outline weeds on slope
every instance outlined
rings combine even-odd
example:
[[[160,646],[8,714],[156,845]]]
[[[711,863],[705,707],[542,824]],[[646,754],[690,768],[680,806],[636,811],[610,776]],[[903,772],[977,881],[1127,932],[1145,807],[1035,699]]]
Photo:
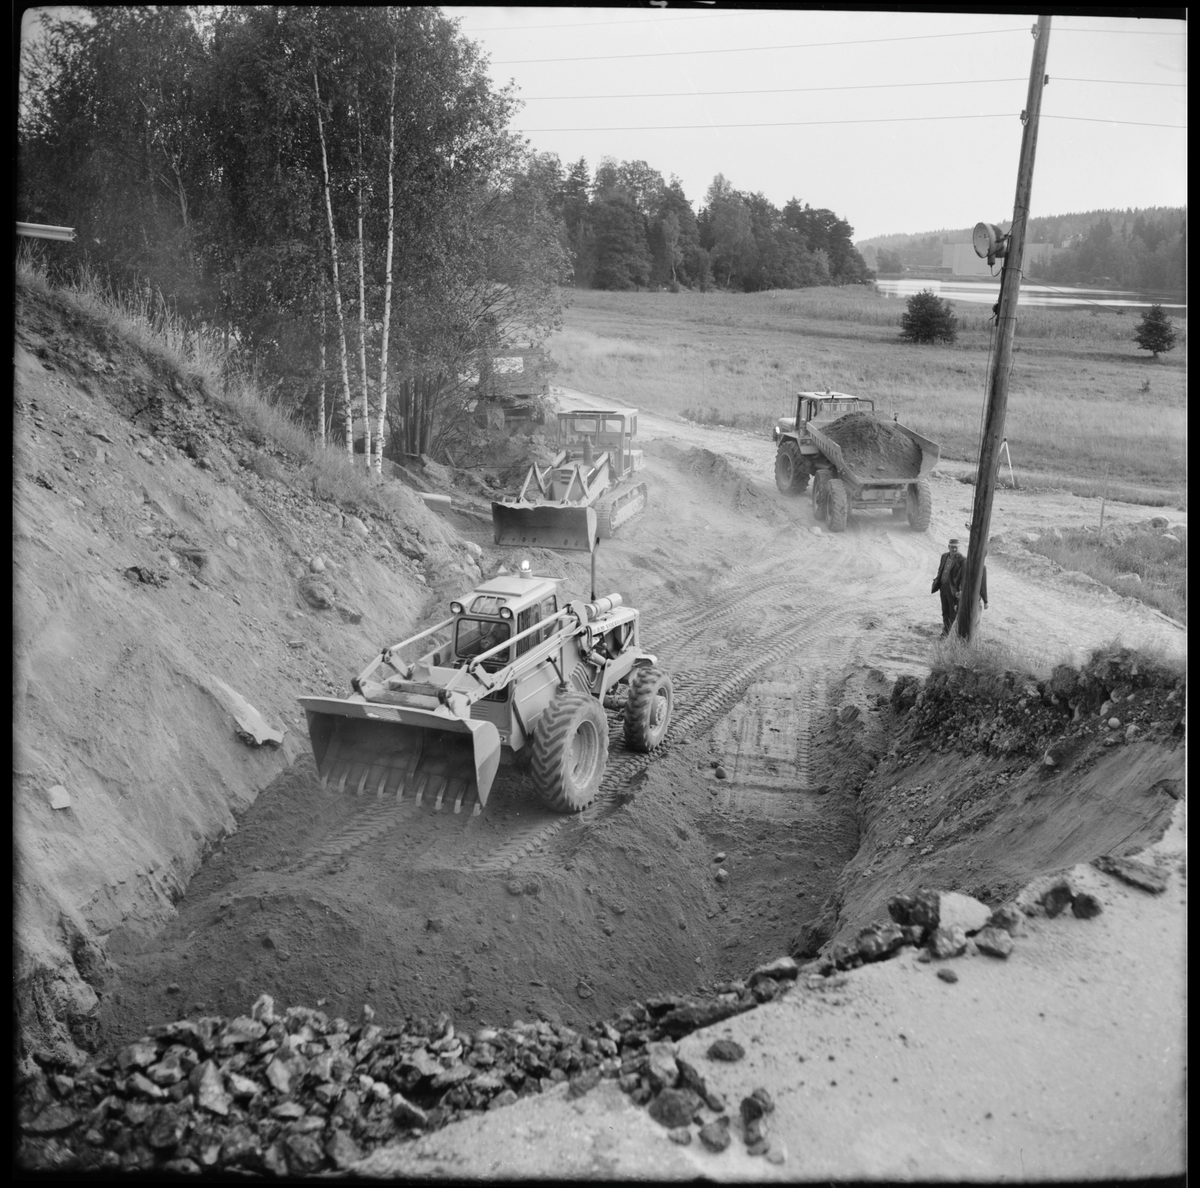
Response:
[[[148,287],[117,291],[84,266],[59,285],[52,284],[29,245],[22,245],[16,260],[16,286],[35,297],[55,305],[82,325],[96,345],[109,349],[118,345],[149,360],[159,371],[197,381],[207,403],[219,408],[241,425],[246,442],[280,452],[297,462],[299,483],[350,512],[368,510],[387,514],[399,512],[411,502],[411,494],[367,470],[364,458],[337,447],[322,448],[310,430],[265,398],[253,372],[241,363],[235,343],[229,343],[218,329],[191,327],[162,294]]]
[[[1186,527],[1169,532],[1145,524],[1097,531],[1085,528],[1062,530],[1058,538],[1046,533],[1027,546],[1029,550],[1045,556],[1065,569],[1085,573],[1121,594],[1138,600],[1184,623],[1187,619],[1187,570]]]

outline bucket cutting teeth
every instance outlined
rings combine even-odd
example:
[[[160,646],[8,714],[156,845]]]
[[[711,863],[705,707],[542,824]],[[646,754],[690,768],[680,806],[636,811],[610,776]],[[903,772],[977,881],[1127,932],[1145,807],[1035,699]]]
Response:
[[[411,799],[415,805],[429,804],[432,811],[461,813],[464,802],[471,806],[471,815],[477,814],[485,803],[499,761],[500,739],[492,723],[440,718],[429,712],[406,710],[402,721],[380,719],[373,706],[358,702],[306,698],[310,737],[322,785],[333,794],[378,799],[392,798],[398,804]]]

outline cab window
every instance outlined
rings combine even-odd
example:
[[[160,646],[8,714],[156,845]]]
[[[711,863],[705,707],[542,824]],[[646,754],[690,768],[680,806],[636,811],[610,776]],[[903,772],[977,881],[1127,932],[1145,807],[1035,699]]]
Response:
[[[518,613],[518,634],[523,631],[556,614],[556,596],[551,595],[541,602],[530,606]],[[552,628],[548,626],[542,630],[533,632],[530,636],[517,642],[516,649],[518,655],[524,653],[549,637]]]
[[[460,618],[456,626],[455,643],[455,653],[459,658],[468,659],[476,657],[509,639],[511,635],[511,626],[504,622],[464,618]],[[486,662],[487,666],[502,666],[508,663],[508,649],[492,657]]]

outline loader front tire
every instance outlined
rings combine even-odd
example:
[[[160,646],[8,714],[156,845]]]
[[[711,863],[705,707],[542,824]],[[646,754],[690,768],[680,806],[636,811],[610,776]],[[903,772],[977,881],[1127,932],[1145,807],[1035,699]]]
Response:
[[[831,532],[836,533],[844,532],[846,527],[848,514],[848,495],[841,479],[833,479],[829,484],[828,495],[829,517],[829,527]]]
[[[803,455],[797,442],[789,439],[780,443],[777,453],[775,465],[775,475],[778,489],[785,495],[800,495],[807,489],[810,476],[810,465],[808,459]]]
[[[595,799],[607,764],[608,748],[608,729],[606,715],[595,697],[573,690],[559,693],[537,722],[532,747],[531,772],[535,788],[542,801],[554,812],[579,813]]]
[[[669,677],[656,667],[643,666],[636,669],[629,681],[629,691],[625,709],[624,736],[628,749],[645,753],[651,752],[662,743],[669,727],[673,708],[673,686]]]
[[[921,480],[909,486],[906,499],[907,517],[911,529],[916,532],[924,532],[929,528],[932,512],[932,493],[928,482]]]

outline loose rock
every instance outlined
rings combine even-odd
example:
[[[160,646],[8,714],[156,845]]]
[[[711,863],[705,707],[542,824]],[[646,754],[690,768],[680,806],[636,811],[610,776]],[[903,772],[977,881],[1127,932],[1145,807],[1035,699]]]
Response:
[[[664,1089],[651,1101],[648,1112],[655,1121],[666,1128],[670,1129],[687,1126],[702,1103],[698,1095],[688,1089]]]
[[[745,1049],[734,1040],[722,1038],[715,1041],[708,1048],[706,1054],[710,1060],[733,1062],[740,1060],[745,1056]]]
[[[1007,930],[995,927],[989,927],[980,931],[975,937],[975,943],[979,951],[990,956],[1001,958],[1007,958],[1013,950],[1014,944],[1012,937]]]
[[[727,1116],[723,1116],[699,1128],[699,1137],[702,1144],[709,1150],[718,1154],[728,1148],[731,1142],[730,1121]]]
[[[956,892],[942,892],[939,897],[939,909],[938,922],[941,927],[958,927],[969,935],[986,926],[992,910],[976,898]]]
[[[947,959],[960,956],[966,951],[967,939],[963,930],[958,927],[943,928],[939,926],[933,933],[929,942],[929,950],[934,957],[940,959]]]
[[[1002,928],[1012,936],[1018,936],[1023,930],[1023,916],[1016,904],[1008,903],[995,908],[988,920],[988,926],[996,928]]]

